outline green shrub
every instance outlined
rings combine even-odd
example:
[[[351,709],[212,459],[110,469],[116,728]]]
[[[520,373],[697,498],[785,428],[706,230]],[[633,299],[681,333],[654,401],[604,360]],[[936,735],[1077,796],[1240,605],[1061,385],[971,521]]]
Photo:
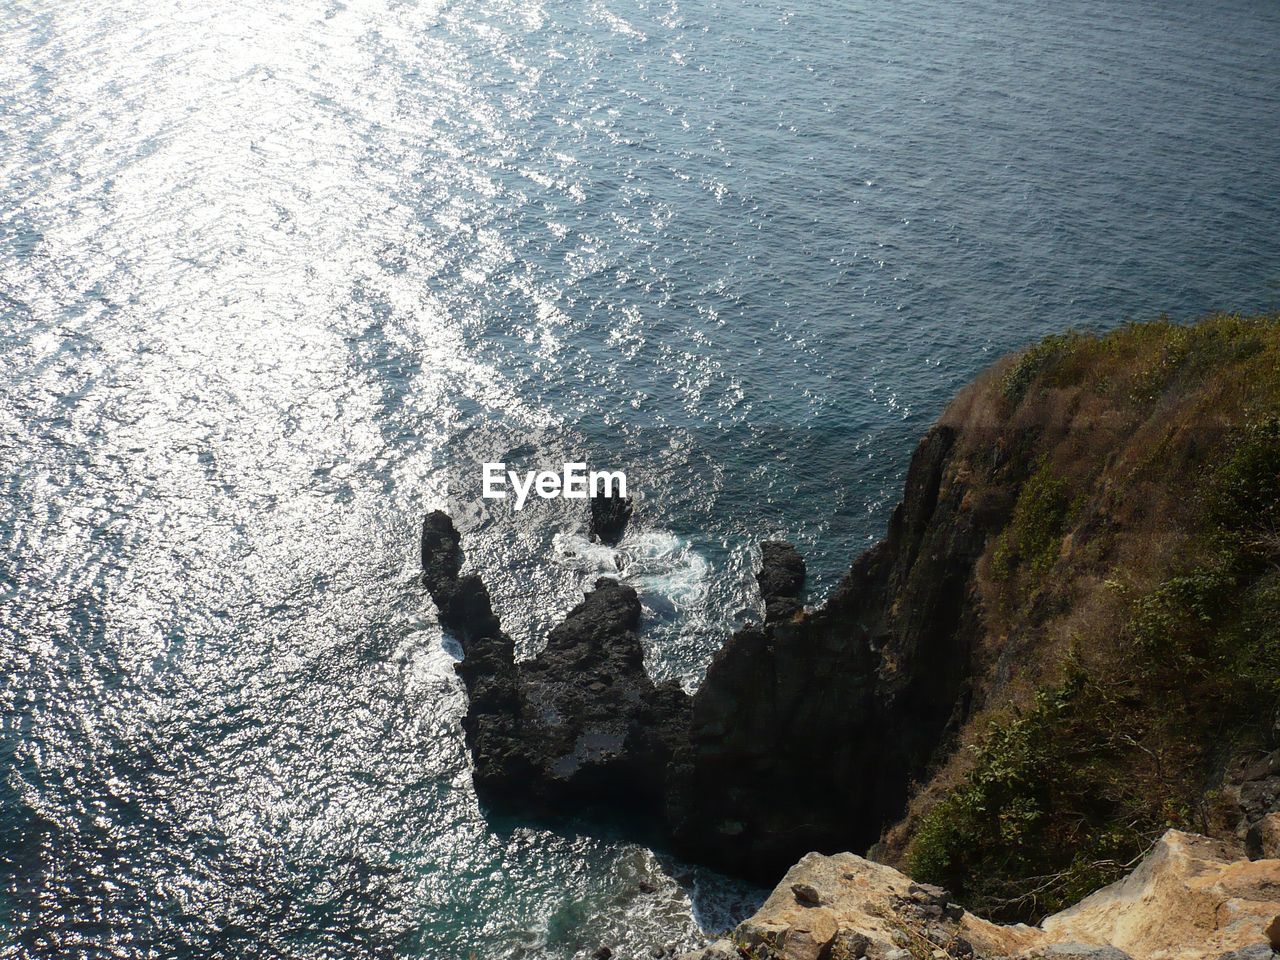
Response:
[[[1209,567],[1184,575],[1171,577],[1136,604],[1130,633],[1143,656],[1144,677],[1173,675],[1180,683],[1191,670],[1199,674],[1213,669],[1220,638],[1216,623],[1221,618],[1230,602],[1230,593],[1236,586],[1234,578],[1222,567]]]
[[[1111,722],[1117,707],[1116,693],[1075,671],[1063,685],[1040,693],[1029,711],[993,725],[975,749],[975,764],[964,781],[926,815],[915,836],[908,860],[913,877],[949,887],[983,915],[1002,920],[1036,919],[1058,909],[1119,875],[1127,862],[1142,850],[1155,827],[1148,818],[1116,817],[1118,810],[1136,805],[1123,778],[1116,776],[1115,758],[1124,753],[1124,730]]]
[[[1010,521],[998,544],[993,558],[998,573],[1008,577],[1020,564],[1036,574],[1047,571],[1057,558],[1072,510],[1071,490],[1066,481],[1054,475],[1050,469],[1042,464],[1022,487]]]
[[[1248,559],[1273,559],[1280,554],[1280,418],[1270,417],[1243,429],[1235,439],[1231,455],[1220,469],[1205,499],[1208,519],[1223,549],[1240,551]]]
[[[1015,407],[1021,402],[1031,384],[1058,360],[1070,353],[1083,340],[1083,335],[1072,330],[1062,334],[1050,335],[1024,352],[1004,376],[1001,382],[1001,393],[1005,400]]]
[[[1226,752],[1263,742],[1280,696],[1280,558],[1275,535],[1280,518],[1280,421],[1271,418],[1231,435],[1203,474],[1188,481],[1200,491],[1199,546],[1187,553],[1187,566],[1133,600],[1121,652],[1103,679],[1070,658],[1063,683],[1041,691],[1029,709],[996,722],[977,746],[971,772],[923,817],[909,852],[909,867],[916,878],[948,886],[974,909],[996,919],[1034,921],[1120,876],[1168,826],[1202,829],[1202,800]],[[996,561],[1044,569],[1051,563],[1071,509],[1067,486],[1042,466],[1024,487],[997,552]]]

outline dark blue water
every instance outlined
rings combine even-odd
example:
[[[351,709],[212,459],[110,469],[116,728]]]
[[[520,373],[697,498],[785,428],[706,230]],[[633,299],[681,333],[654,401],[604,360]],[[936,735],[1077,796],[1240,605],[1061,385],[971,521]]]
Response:
[[[1280,292],[1280,7],[1269,0],[1185,3],[813,2],[124,2],[12,2],[0,10],[0,544],[0,957],[577,957],[606,941],[635,951],[730,923],[753,893],[626,840],[483,818],[470,788],[453,654],[416,577],[415,523],[430,506],[453,509],[505,623],[527,655],[598,570],[617,567],[643,591],[650,668],[694,686],[710,653],[753,608],[752,544],[770,535],[794,538],[809,556],[816,600],[884,524],[914,441],[957,388],[998,354],[1065,326],[1109,327],[1131,318],[1273,308]],[[520,514],[476,499],[482,460],[538,467],[581,458],[624,469],[643,502],[620,554],[587,548],[579,505],[540,501]]]

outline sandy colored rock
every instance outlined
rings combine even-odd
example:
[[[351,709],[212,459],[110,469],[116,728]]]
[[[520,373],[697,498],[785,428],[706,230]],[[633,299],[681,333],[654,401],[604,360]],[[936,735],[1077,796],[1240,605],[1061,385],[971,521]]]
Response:
[[[1111,945],[1124,950],[1136,960],[1198,960],[1216,957],[1230,951],[1267,942],[1266,928],[1280,913],[1280,859],[1250,861],[1236,856],[1224,843],[1170,829],[1130,875],[1098,891],[1071,908],[1047,918],[1041,926],[1052,940]]]
[[[908,955],[932,955],[935,950],[955,950],[963,940],[980,956],[1009,956],[1042,941],[1042,933],[1025,925],[1001,926],[974,917],[943,901],[944,891],[919,885],[893,868],[847,853],[826,856],[814,853],[804,856],[785,876],[757,913],[737,929],[734,940],[749,949],[766,946],[784,960],[814,960],[843,951],[836,949],[844,943],[857,942],[867,956],[889,956],[905,949]],[[810,889],[821,899],[822,907],[799,903],[794,889]]]
[[[832,911],[824,907],[809,908],[796,918],[787,931],[782,942],[787,955],[798,960],[818,960],[826,955],[839,930],[836,918]]]
[[[730,941],[721,941],[688,960],[723,960],[729,955],[797,960],[888,960],[892,958],[1015,958],[1019,960],[1218,960],[1229,954],[1233,960],[1263,960],[1271,956],[1268,943],[1280,943],[1280,859],[1248,860],[1221,842],[1171,829],[1128,877],[1100,890],[1073,907],[1047,918],[1041,927],[993,924],[964,911],[939,887],[916,883],[895,869],[848,853],[832,855],[808,854],[793,866],[754,916],[740,924]]]

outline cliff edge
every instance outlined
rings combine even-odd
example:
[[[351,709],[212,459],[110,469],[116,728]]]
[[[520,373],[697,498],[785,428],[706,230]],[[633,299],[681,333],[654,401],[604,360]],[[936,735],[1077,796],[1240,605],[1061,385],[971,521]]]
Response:
[[[850,854],[807,854],[786,875],[756,914],[709,947],[683,956],[682,960],[1047,960],[1274,960],[1280,941],[1280,860],[1241,861],[1223,843],[1170,829],[1164,834],[1130,876],[1103,888],[1070,909],[1048,917],[1039,926],[994,924],[963,909],[943,888],[915,882],[893,868]]]

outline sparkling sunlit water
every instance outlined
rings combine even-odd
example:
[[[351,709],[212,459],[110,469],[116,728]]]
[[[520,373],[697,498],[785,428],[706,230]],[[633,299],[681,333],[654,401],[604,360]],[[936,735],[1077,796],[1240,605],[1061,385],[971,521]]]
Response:
[[[429,506],[453,508],[505,622],[526,655],[598,570],[619,568],[644,593],[650,668],[695,686],[709,653],[752,608],[751,543],[781,534],[802,544],[820,594],[884,523],[914,439],[957,387],[998,353],[1065,326],[1271,307],[1280,297],[1280,8],[1271,0],[1160,2],[941,0],[818,2],[259,0],[11,0],[0,7],[0,720],[0,957],[574,957],[607,942],[645,948],[727,923],[753,894],[622,839],[484,819],[470,790],[453,653],[416,578],[415,523]],[[580,509],[538,502],[519,516],[477,502],[480,460],[536,465],[581,457],[626,469],[645,501],[619,556],[585,544]]]

